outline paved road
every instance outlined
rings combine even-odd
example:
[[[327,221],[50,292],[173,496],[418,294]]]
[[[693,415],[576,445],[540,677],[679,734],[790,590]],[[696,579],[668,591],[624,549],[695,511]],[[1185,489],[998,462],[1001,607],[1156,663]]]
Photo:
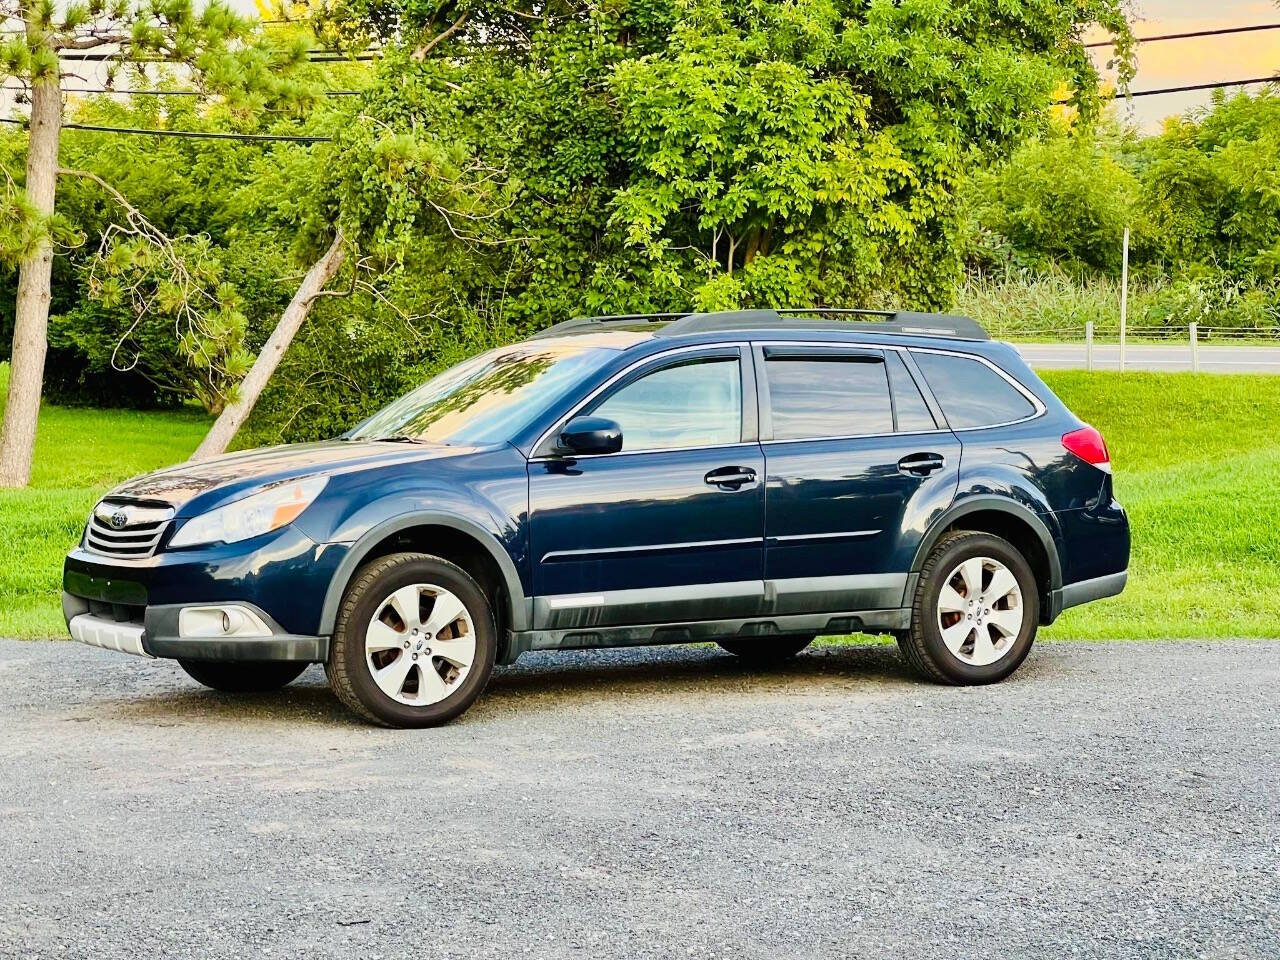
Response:
[[[497,676],[485,698],[462,721],[441,730],[398,734],[351,723],[312,671],[288,691],[253,702],[200,691],[173,667],[65,644],[0,642],[0,955],[60,958],[238,957],[605,958],[949,957],[1274,958],[1280,954],[1280,711],[1280,643],[1041,645],[1012,682],[980,690],[921,686],[905,676],[892,647],[824,648],[775,673],[750,673],[706,647],[531,657]]]
[[[1200,346],[1199,351],[1201,372],[1235,373],[1256,372],[1280,374],[1280,347],[1252,346]],[[1138,370],[1187,371],[1191,369],[1190,345],[1131,345],[1126,348],[1126,368]],[[1018,344],[1017,348],[1032,367],[1043,369],[1085,369],[1085,345],[1081,344]],[[1107,345],[1094,348],[1096,369],[1118,369],[1119,345]]]

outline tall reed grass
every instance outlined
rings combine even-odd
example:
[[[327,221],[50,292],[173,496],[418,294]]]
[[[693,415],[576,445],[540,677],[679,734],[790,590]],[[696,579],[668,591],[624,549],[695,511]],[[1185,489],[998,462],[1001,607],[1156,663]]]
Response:
[[[1095,324],[1095,336],[1109,338],[1118,335],[1121,291],[1119,281],[1104,277],[1079,279],[1060,274],[998,277],[971,275],[957,293],[956,311],[974,317],[996,338],[1031,340],[1082,340],[1087,322]],[[1189,323],[1196,322],[1203,339],[1280,338],[1280,290],[1275,286],[1242,286],[1217,274],[1208,277],[1130,281],[1127,326],[1134,338],[1167,339],[1186,337]]]

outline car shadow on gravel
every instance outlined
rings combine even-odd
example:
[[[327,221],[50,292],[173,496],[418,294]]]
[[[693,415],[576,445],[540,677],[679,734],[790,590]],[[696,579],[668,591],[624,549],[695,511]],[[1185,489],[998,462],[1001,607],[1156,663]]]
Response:
[[[225,693],[196,686],[154,691],[140,690],[132,697],[115,701],[113,713],[120,719],[145,722],[154,726],[170,726],[192,722],[298,721],[337,725],[350,725],[354,717],[337,699],[329,688],[319,667],[306,671],[303,677],[278,692],[250,694]]]
[[[726,691],[741,691],[757,680],[773,689],[782,683],[809,683],[817,679],[874,683],[915,681],[893,645],[822,645],[773,666],[751,666],[713,646],[700,645],[533,653],[525,655],[518,663],[496,672],[485,693],[486,698],[539,693],[573,696],[598,694],[604,687],[616,693],[637,689],[680,693],[682,688],[722,688]]]
[[[677,700],[691,696],[750,696],[758,691],[774,694],[788,687],[800,692],[830,683],[856,687],[910,686],[920,682],[909,672],[893,645],[820,645],[774,667],[752,667],[710,645],[681,646],[531,653],[512,666],[497,668],[481,699],[454,724],[466,724],[504,713],[581,705],[596,700],[641,695]],[[162,726],[196,722],[297,721],[330,725],[360,724],[331,693],[318,665],[281,691],[267,694],[235,695],[185,685],[187,679],[178,673],[183,688],[140,689],[114,703],[116,717]]]

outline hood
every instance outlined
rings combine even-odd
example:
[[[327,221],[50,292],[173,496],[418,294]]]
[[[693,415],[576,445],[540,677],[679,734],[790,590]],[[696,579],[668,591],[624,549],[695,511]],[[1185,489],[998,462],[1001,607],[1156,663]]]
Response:
[[[392,464],[450,457],[470,452],[474,449],[453,446],[369,441],[328,441],[316,443],[285,445],[233,453],[197,462],[188,462],[131,479],[111,490],[105,497],[168,504],[183,512],[182,507],[201,497],[200,511],[233,500],[264,486],[317,474],[333,474]],[[216,492],[217,496],[205,497],[201,495]]]

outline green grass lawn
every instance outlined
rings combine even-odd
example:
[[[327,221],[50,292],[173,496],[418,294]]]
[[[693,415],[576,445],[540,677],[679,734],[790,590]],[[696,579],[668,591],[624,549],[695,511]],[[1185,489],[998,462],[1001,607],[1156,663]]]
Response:
[[[1068,611],[1044,635],[1056,638],[1280,637],[1280,462],[1280,377],[1261,375],[1114,373],[1064,371],[1045,374],[1045,379],[1070,408],[1103,431],[1114,463],[1116,495],[1130,512],[1133,542],[1130,583],[1122,596]]]
[[[1115,466],[1117,495],[1131,511],[1134,545],[1130,584],[1124,595],[1067,612],[1045,635],[1056,639],[1134,639],[1280,636],[1280,463],[1280,377],[1087,372],[1073,371],[1046,374],[1050,386],[1081,416],[1105,432]],[[209,421],[200,413],[107,411],[46,406],[42,413],[32,486],[25,491],[0,491],[0,636],[40,637],[62,635],[59,589],[62,556],[79,535],[95,498],[120,479],[184,459],[206,431]],[[7,369],[0,364],[0,403],[7,383]]]
[[[202,412],[182,411],[147,412],[69,408],[46,405],[42,408],[31,485],[26,491],[0,490],[0,636],[39,637],[63,635],[60,599],[61,562],[68,548],[79,538],[92,505],[105,490],[128,477],[185,459],[207,431],[210,421]],[[0,407],[7,392],[8,366],[0,363]]]

